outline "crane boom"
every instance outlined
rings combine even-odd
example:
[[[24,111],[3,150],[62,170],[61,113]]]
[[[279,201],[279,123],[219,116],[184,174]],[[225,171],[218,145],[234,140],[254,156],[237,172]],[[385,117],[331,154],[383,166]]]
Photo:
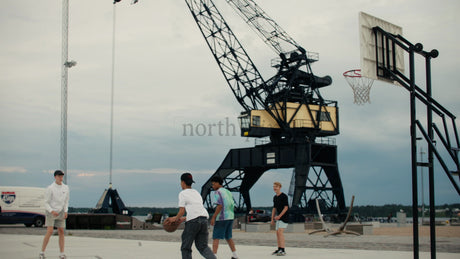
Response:
[[[234,8],[237,12],[251,27],[262,39],[265,43],[271,47],[278,55],[282,53],[286,53],[288,51],[287,47],[294,48],[289,50],[290,51],[302,48],[271,18],[252,0],[226,0],[228,4]]]
[[[264,85],[265,82],[254,64],[214,4],[212,0],[185,0],[188,6],[213,55],[226,79],[237,100],[243,107],[247,111],[264,108],[264,92],[256,86]]]
[[[282,28],[262,9],[252,0],[226,0],[228,3],[258,35],[261,39],[279,55],[282,54],[287,54],[294,51],[298,51],[301,53],[306,52],[307,57],[310,62],[318,61],[319,54],[315,52],[310,52],[306,51]]]

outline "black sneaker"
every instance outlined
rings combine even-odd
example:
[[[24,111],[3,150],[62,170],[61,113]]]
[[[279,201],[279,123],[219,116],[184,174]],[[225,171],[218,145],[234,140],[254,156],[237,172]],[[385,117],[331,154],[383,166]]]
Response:
[[[272,253],[272,255],[276,255],[282,250],[278,249],[276,250]]]
[[[286,254],[286,252],[284,251],[280,251],[275,255],[280,256],[285,256]]]

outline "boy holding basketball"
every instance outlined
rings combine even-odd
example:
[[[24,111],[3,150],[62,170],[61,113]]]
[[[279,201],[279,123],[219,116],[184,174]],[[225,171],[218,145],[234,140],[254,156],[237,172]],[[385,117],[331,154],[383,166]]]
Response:
[[[202,256],[208,259],[217,259],[208,245],[208,221],[209,215],[203,205],[202,197],[196,190],[191,188],[192,183],[194,183],[192,175],[189,173],[185,173],[181,175],[181,186],[182,190],[179,194],[179,211],[177,215],[169,219],[170,222],[181,222],[186,221],[184,230],[182,234],[182,240],[181,251],[183,259],[192,259],[192,251],[191,247],[194,241],[196,247]],[[182,216],[186,213],[186,217]]]

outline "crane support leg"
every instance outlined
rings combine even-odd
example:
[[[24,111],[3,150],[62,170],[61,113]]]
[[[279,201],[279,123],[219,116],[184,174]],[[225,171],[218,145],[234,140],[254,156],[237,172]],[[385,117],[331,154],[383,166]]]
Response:
[[[292,207],[300,207],[301,199],[305,192],[308,176],[309,169],[311,162],[311,156],[310,158],[311,150],[311,144],[300,144],[296,146],[295,172],[295,187],[293,196],[292,201]]]
[[[292,203],[295,213],[304,213],[315,212],[316,208],[312,201],[322,199],[324,213],[346,213],[345,203],[342,185],[337,166],[336,146],[316,143],[304,143],[283,143],[262,145],[249,148],[234,149],[230,150],[221,165],[202,187],[201,194],[206,207],[210,212],[214,210],[211,196],[211,178],[218,175],[224,179],[224,187],[235,194],[236,200],[235,211],[240,212],[245,212],[252,208],[252,204],[249,191],[265,172],[272,169],[295,168],[295,188]]]

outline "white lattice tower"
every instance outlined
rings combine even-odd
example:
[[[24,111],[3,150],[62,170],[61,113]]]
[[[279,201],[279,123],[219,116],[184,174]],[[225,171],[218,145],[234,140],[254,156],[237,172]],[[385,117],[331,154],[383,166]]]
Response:
[[[64,183],[67,183],[67,107],[68,89],[67,91],[68,81],[68,68],[76,65],[76,61],[68,61],[68,33],[69,11],[69,0],[63,0],[62,5],[62,42],[61,65],[61,126],[60,149],[60,169],[65,173],[64,178]]]

